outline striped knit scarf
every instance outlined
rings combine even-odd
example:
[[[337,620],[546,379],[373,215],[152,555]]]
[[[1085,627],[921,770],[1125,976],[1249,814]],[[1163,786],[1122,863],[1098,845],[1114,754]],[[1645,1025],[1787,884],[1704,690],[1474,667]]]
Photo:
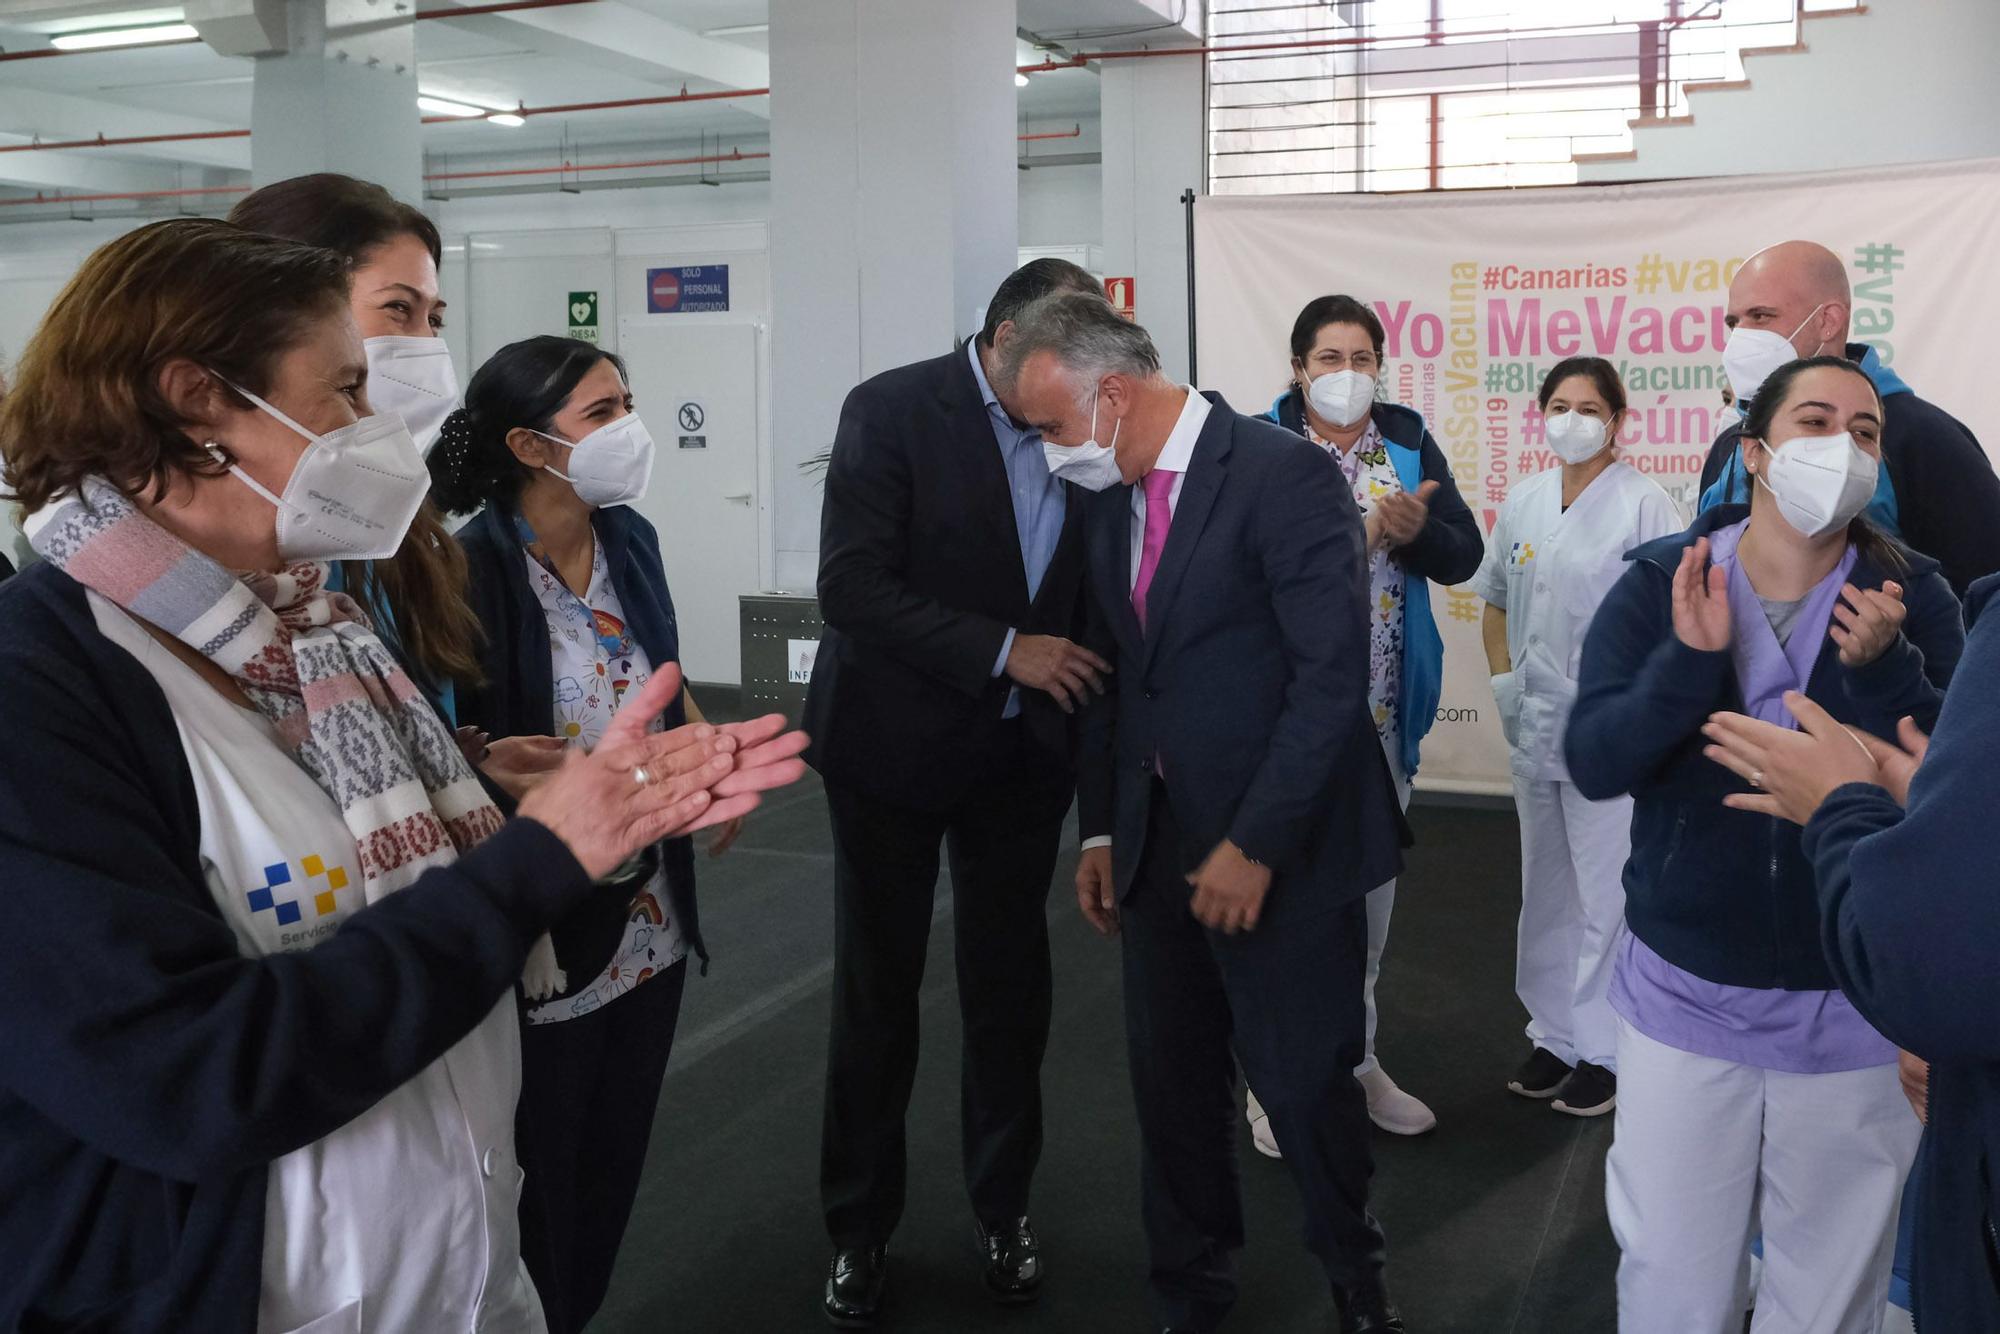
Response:
[[[445,865],[498,830],[503,822],[445,724],[378,639],[361,609],[349,597],[324,591],[325,566],[301,563],[281,573],[236,577],[162,528],[109,485],[94,479],[37,522],[32,539],[35,550],[78,582],[192,648],[227,673],[274,728],[293,758],[335,802],[358,846],[367,903],[407,886],[429,867]]]

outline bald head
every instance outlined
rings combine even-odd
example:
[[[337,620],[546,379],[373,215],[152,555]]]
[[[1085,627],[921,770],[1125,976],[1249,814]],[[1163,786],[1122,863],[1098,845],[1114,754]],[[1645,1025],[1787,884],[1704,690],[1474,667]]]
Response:
[[[1739,271],[1738,280],[1749,274],[1754,280],[1766,277],[1789,285],[1815,304],[1822,302],[1848,303],[1850,296],[1848,276],[1841,258],[1827,247],[1811,241],[1793,240],[1772,245],[1751,256]]]
[[[1801,356],[1844,353],[1852,298],[1845,266],[1838,255],[1821,244],[1795,239],[1775,244],[1757,252],[1742,264],[1730,286],[1726,321],[1728,326],[1770,330],[1790,340]]]

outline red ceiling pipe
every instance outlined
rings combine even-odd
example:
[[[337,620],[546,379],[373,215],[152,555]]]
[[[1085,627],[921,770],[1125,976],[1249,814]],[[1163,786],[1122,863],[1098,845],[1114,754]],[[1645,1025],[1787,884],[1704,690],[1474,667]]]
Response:
[[[197,37],[149,43],[127,47],[90,49],[86,50],[65,50],[52,47],[10,52],[0,52],[0,62],[83,55],[102,54],[107,51],[128,50],[150,50],[164,47],[199,43],[201,39]]]
[[[678,94],[620,100],[535,107],[522,106],[511,110],[499,109],[488,114],[509,114],[524,117],[618,109],[763,96],[769,94],[770,88],[723,90],[690,92],[684,89]],[[423,118],[423,124],[462,122],[471,123],[485,118],[469,116],[431,116]]]
[[[0,153],[103,148],[164,143],[245,138],[250,137],[251,131],[243,129],[113,138],[107,138],[100,134],[96,139],[61,142],[39,141],[21,144],[0,145]]]
[[[37,195],[31,198],[0,199],[0,206],[52,205],[110,201],[128,201],[225,194],[247,194],[251,186],[212,186],[150,191],[54,196]]]
[[[453,18],[567,6],[595,2],[595,0],[508,0],[504,3],[495,3],[415,12],[411,17],[413,21]]]
[[[624,170],[670,166],[769,159],[769,152],[733,153],[678,158],[581,165],[567,163],[553,167],[437,173],[427,174],[423,179],[430,181],[464,180],[514,176],[561,174],[573,172]]]
[[[1289,41],[1105,51],[1082,53],[1063,60],[1052,60],[1017,67],[1018,73],[1027,74],[1082,68],[1094,62],[1144,58],[1224,55],[1248,52],[1361,47],[1420,40],[1424,34],[1361,35]],[[1498,28],[1442,34],[1455,39],[1492,37],[1517,38],[1549,34],[1623,30],[1636,26],[1629,23],[1547,25],[1539,28]],[[1688,17],[1680,23],[1716,21],[1723,17],[1718,11]]]
[[[221,130],[217,131],[112,138],[100,137],[86,140],[0,145],[0,153],[92,149],[177,142],[214,140],[251,137],[250,130]],[[1025,134],[1018,137],[1022,142],[1081,137],[1080,123],[1070,131]],[[474,121],[480,117],[444,118],[444,119]]]
[[[463,17],[567,6],[595,2],[595,0],[506,0],[506,2],[417,12],[410,15],[411,21]],[[112,51],[137,50],[200,43],[202,39],[197,37],[149,43],[127,47],[96,48],[84,50],[64,50],[52,47],[0,53],[0,62],[96,54]]]

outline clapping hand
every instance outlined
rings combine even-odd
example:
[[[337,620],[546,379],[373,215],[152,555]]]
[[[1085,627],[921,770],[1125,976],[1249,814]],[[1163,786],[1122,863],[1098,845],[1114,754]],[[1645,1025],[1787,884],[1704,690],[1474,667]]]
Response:
[[[490,735],[475,726],[463,726],[455,729],[454,738],[468,764],[476,768],[481,767],[487,758],[490,739]]]
[[[1727,587],[1727,572],[1720,567],[1708,565],[1709,541],[1705,536],[1685,550],[1674,577],[1672,589],[1672,623],[1676,637],[1689,648],[1704,652],[1720,652],[1730,647],[1732,626]]]
[[[1853,668],[1867,665],[1883,655],[1900,635],[1907,611],[1901,600],[1903,589],[1891,580],[1879,590],[1863,590],[1850,583],[1843,585],[1840,599],[1833,611],[1833,623],[1829,628],[1829,635],[1839,647],[1839,661],[1846,667]]]
[[[1441,487],[1436,480],[1428,480],[1421,483],[1414,493],[1398,491],[1384,496],[1374,506],[1370,517],[1379,516],[1376,529],[1370,538],[1393,550],[1409,545],[1417,540],[1428,520],[1430,499]]]
[[[1735,713],[1716,713],[1702,730],[1710,742],[1703,755],[1741,776],[1756,792],[1730,794],[1723,803],[1730,808],[1780,817],[1803,827],[1833,790],[1850,783],[1884,784],[1884,776],[1865,735],[1847,728],[1801,692],[1787,692],[1783,703],[1800,725],[1797,731]]]
[[[488,743],[478,766],[487,777],[517,801],[561,766],[569,744],[562,739],[550,736],[522,736],[505,738]]]
[[[1899,805],[1907,807],[1909,787],[1928,750],[1929,738],[1908,716],[1899,721],[1897,741],[1891,742],[1864,732],[1857,734],[1873,755],[1880,772],[1879,782]]]
[[[796,781],[803,773],[804,733],[786,731],[782,714],[729,725],[691,724],[657,734],[648,729],[682,691],[679,668],[670,665],[655,674],[616,716],[600,743],[588,753],[572,747],[560,766],[521,801],[520,816],[541,822],[561,839],[594,881],[612,873],[637,851],[659,841],[738,819],[759,805],[762,792]]]

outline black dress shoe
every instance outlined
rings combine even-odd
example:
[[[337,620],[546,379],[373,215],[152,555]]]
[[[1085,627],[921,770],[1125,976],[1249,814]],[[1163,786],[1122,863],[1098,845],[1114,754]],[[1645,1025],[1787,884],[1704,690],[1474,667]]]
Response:
[[[977,1224],[977,1236],[985,1260],[984,1281],[990,1296],[1001,1304],[1017,1305],[1034,1301],[1038,1297],[1042,1274],[1039,1257],[1039,1243],[1028,1218],[1023,1218],[991,1230],[983,1224]]]
[[[832,1258],[826,1283],[823,1308],[829,1322],[838,1329],[863,1329],[873,1327],[880,1312],[886,1280],[887,1246],[841,1249]]]
[[[1389,1300],[1386,1289],[1378,1283],[1372,1286],[1344,1293],[1335,1292],[1335,1304],[1339,1314],[1338,1327],[1340,1334],[1406,1334],[1406,1327],[1400,1313]]]

